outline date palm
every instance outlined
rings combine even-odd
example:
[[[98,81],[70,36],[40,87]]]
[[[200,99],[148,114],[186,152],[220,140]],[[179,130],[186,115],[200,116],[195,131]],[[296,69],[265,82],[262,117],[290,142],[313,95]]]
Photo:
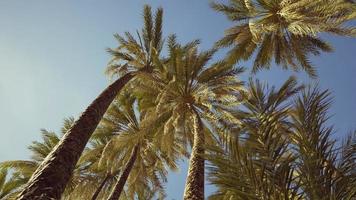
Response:
[[[159,149],[160,140],[160,136],[163,128],[162,123],[157,123],[153,121],[150,114],[143,115],[141,111],[144,107],[138,107],[136,98],[128,92],[132,90],[128,88],[119,95],[108,110],[101,123],[101,128],[111,129],[110,133],[103,132],[102,134],[111,134],[111,138],[104,147],[99,163],[103,168],[107,168],[107,171],[120,171],[120,175],[112,188],[112,192],[107,199],[116,200],[124,194],[129,199],[134,199],[135,195],[139,199],[148,199],[153,198],[155,194],[162,197],[164,196],[164,190],[161,182],[166,180],[167,170],[167,166],[172,170],[178,169],[175,158],[184,150],[177,145],[170,146],[172,154],[167,155],[167,153]],[[151,194],[150,198],[146,195]]]
[[[106,88],[92,103],[84,112],[69,131],[64,136],[58,144],[37,169],[17,199],[26,199],[45,198],[49,198],[59,199],[65,188],[72,174],[76,164],[86,145],[90,137],[96,128],[105,112],[120,90],[134,77],[138,74],[152,71],[153,66],[152,57],[156,56],[160,53],[162,45],[162,19],[163,9],[158,8],[153,18],[150,6],[145,6],[143,14],[144,20],[144,27],[141,32],[137,34],[138,42],[129,32],[125,33],[125,37],[115,35],[119,43],[119,47],[114,49],[107,50],[112,54],[113,58],[108,67],[108,72],[113,75],[118,74],[119,78]]]
[[[327,125],[327,111],[330,105],[329,91],[320,91],[316,88],[303,90],[299,97],[295,96],[299,88],[291,89],[296,85],[290,80],[276,92],[265,93],[263,88],[257,84],[250,84],[249,91],[250,96],[244,104],[244,108],[234,113],[241,123],[235,127],[235,132],[230,132],[230,141],[228,146],[211,147],[207,157],[211,163],[209,175],[210,181],[218,187],[218,191],[209,198],[212,199],[322,199],[335,199],[350,200],[354,198],[356,194],[355,186],[356,180],[355,165],[356,161],[355,134],[350,135],[340,150],[334,146],[335,142],[331,138],[332,128]],[[294,101],[289,100],[294,94]]]
[[[339,35],[356,36],[355,28],[350,28],[345,25],[346,22],[355,18],[355,4],[349,1],[343,0],[230,0],[229,4],[217,3],[212,3],[212,7],[216,10],[223,13],[232,21],[237,24],[226,30],[224,37],[216,43],[218,47],[232,47],[228,53],[227,60],[234,63],[240,60],[246,60],[255,55],[252,71],[255,72],[263,68],[269,68],[273,57],[276,64],[281,65],[286,69],[291,68],[294,70],[305,70],[311,77],[316,77],[316,72],[309,59],[309,54],[318,55],[322,52],[329,52],[333,50],[330,45],[320,37],[320,33],[329,33]]]
[[[242,68],[236,68],[223,62],[219,62],[212,64],[208,63],[216,50],[211,50],[202,52],[198,52],[199,41],[194,41],[182,46],[176,42],[176,38],[173,34],[168,40],[169,56],[157,65],[156,80],[149,83],[138,85],[146,91],[147,96],[152,95],[156,100],[156,109],[157,117],[166,122],[165,123],[162,139],[165,146],[170,146],[173,141],[179,141],[185,146],[190,144],[191,150],[188,174],[184,194],[184,199],[204,200],[204,145],[214,142],[214,137],[208,126],[214,127],[218,126],[219,119],[230,116],[226,109],[238,103],[238,95],[242,89],[242,83],[235,77],[242,72]],[[146,105],[150,102],[144,102]]]
[[[208,152],[207,157],[211,164],[209,168],[209,180],[219,189],[208,199],[239,199],[243,200],[274,199],[278,200],[291,199],[299,199],[300,195],[299,193],[300,187],[295,180],[295,166],[294,161],[296,158],[291,152],[290,136],[292,133],[292,128],[288,120],[291,109],[291,99],[300,89],[294,78],[289,78],[278,90],[264,86],[258,81],[254,81],[250,80],[248,91],[249,95],[240,108],[242,110],[236,110],[234,114],[240,122],[233,127],[225,134],[227,135],[224,142],[218,146],[212,146]]]
[[[297,151],[297,173],[300,174],[300,180],[304,194],[304,198],[309,199],[319,199],[323,200],[330,199],[350,200],[356,197],[356,143],[355,134],[350,136],[346,141],[340,150],[336,146],[335,140],[331,139],[331,134],[334,132],[332,126],[328,125],[328,111],[331,104],[330,92],[327,90],[321,91],[316,87],[305,90],[296,100],[294,109],[292,115],[292,120],[294,132],[293,143]]]

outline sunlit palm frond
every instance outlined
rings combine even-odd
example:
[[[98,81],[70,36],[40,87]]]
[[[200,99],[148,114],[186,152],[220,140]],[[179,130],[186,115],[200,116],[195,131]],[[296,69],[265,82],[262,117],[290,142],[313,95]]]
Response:
[[[344,146],[343,155],[338,162],[340,156],[333,140],[331,136],[333,132],[333,128],[327,124],[329,117],[328,113],[331,103],[330,91],[326,90],[321,90],[317,87],[312,87],[305,90],[300,97],[295,100],[295,106],[292,117],[294,129],[293,140],[298,158],[297,163],[298,167],[297,172],[300,176],[300,180],[302,184],[303,190],[307,198],[316,198],[323,199],[326,195],[332,199],[351,199],[355,194],[355,181],[356,173],[349,168],[354,167],[354,162],[355,152],[353,147],[354,141],[349,139]]]
[[[226,30],[225,36],[215,44],[219,47],[232,47],[226,58],[227,62],[235,63],[241,60],[246,60],[255,54],[253,70],[254,73],[263,68],[269,68],[273,58],[277,65],[281,65],[285,68],[290,68],[294,70],[304,70],[312,77],[316,77],[316,71],[309,60],[309,54],[318,55],[322,52],[330,52],[332,49],[330,45],[319,37],[321,33],[328,33],[345,36],[355,36],[355,28],[345,26],[347,22],[355,18],[355,7],[354,3],[343,0],[276,0],[231,0],[228,4],[212,2],[212,8],[219,12],[223,13],[232,21],[236,23],[233,27]]]
[[[162,49],[163,43],[162,31],[163,9],[159,7],[154,14],[152,14],[151,7],[145,4],[143,11],[143,19],[144,23],[141,31],[136,33],[136,37],[127,31],[123,36],[116,34],[114,36],[118,43],[119,43],[117,48],[108,48],[107,51],[112,57],[105,72],[109,77],[121,76],[127,73],[132,72],[136,72],[144,70],[151,72],[155,66],[153,64],[154,61],[160,53]]]
[[[292,133],[288,116],[291,110],[291,98],[297,94],[301,88],[297,83],[295,78],[291,77],[278,89],[264,85],[259,81],[250,80],[247,90],[249,95],[245,96],[246,100],[242,102],[240,109],[233,112],[234,116],[239,119],[240,123],[225,133],[221,143],[217,146],[210,146],[208,151],[207,158],[211,163],[209,167],[209,181],[219,188],[209,199],[297,199],[301,197],[300,191],[301,187],[296,172],[295,157],[291,150],[290,138]]]

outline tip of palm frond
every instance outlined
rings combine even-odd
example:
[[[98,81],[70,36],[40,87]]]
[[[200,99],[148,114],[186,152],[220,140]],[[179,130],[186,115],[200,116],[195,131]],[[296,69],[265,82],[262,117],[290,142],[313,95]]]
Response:
[[[151,6],[149,4],[145,4],[143,7],[143,14],[144,16],[149,15],[150,15],[151,11]]]
[[[106,48],[105,47],[105,51],[110,54],[113,55],[115,52],[116,51],[112,48],[108,48],[110,47]]]
[[[218,12],[225,12],[231,9],[228,8],[230,7],[224,4],[215,2],[216,1],[211,1],[209,4],[210,7],[214,10]]]

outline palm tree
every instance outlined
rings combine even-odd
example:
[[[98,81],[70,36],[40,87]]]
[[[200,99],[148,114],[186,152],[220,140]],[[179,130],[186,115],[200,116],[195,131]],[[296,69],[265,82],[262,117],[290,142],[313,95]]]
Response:
[[[332,51],[331,46],[325,41],[319,37],[320,33],[329,33],[339,35],[356,36],[355,29],[346,27],[344,23],[355,18],[355,4],[349,1],[343,0],[230,0],[230,4],[216,3],[212,3],[212,7],[216,10],[223,13],[232,21],[237,24],[225,31],[225,36],[215,44],[219,47],[232,47],[226,59],[230,62],[235,63],[241,59],[246,60],[256,54],[252,71],[255,72],[263,68],[269,68],[273,57],[276,64],[281,65],[286,69],[291,68],[294,70],[305,70],[310,76],[315,77],[317,73],[309,60],[309,54],[318,55],[323,51],[328,52]]]
[[[124,190],[125,183],[128,183],[126,194],[127,198],[132,199],[136,196],[140,199],[148,199],[142,196],[147,194],[146,191],[151,191],[154,195],[157,191],[160,196],[164,196],[162,181],[166,180],[167,171],[166,166],[170,167],[170,169],[177,169],[177,165],[175,159],[181,150],[175,146],[171,146],[174,155],[164,156],[157,145],[159,139],[162,126],[152,121],[151,115],[142,115],[140,111],[143,107],[137,108],[137,99],[129,93],[127,88],[114,102],[108,110],[102,121],[101,127],[106,128],[112,136],[103,150],[101,158],[99,162],[111,171],[119,170],[121,174],[107,199],[114,200],[118,200]]]
[[[90,137],[99,123],[105,112],[120,90],[134,77],[138,74],[152,71],[153,65],[152,59],[158,56],[161,50],[162,44],[162,19],[163,9],[158,8],[153,18],[150,6],[145,6],[143,14],[144,20],[144,27],[138,36],[139,42],[127,31],[124,38],[116,34],[115,36],[119,43],[119,48],[107,50],[114,56],[108,67],[108,73],[121,77],[107,87],[92,103],[84,112],[69,131],[64,136],[59,143],[47,157],[32,176],[27,185],[21,193],[18,199],[34,199],[39,197],[59,199],[65,188],[67,183],[70,179],[76,164],[86,145]]]
[[[334,146],[335,142],[329,137],[333,129],[327,125],[327,111],[330,105],[329,91],[321,91],[316,88],[303,90],[301,95],[293,101],[289,100],[301,89],[290,78],[278,91],[270,90],[266,92],[259,83],[250,82],[248,100],[244,102],[241,110],[234,113],[241,123],[233,128],[228,135],[228,146],[221,145],[211,147],[207,157],[211,164],[209,172],[209,180],[218,187],[218,191],[209,198],[212,199],[281,199],[335,199],[349,200],[354,199],[356,192],[355,188],[356,178],[355,166],[356,162],[355,133],[350,135],[340,150]]]
[[[331,139],[331,135],[334,129],[328,125],[328,110],[331,104],[330,92],[327,90],[321,91],[316,87],[306,89],[295,102],[295,107],[292,114],[292,119],[294,132],[293,142],[296,148],[298,160],[296,160],[298,168],[297,173],[300,174],[300,180],[304,193],[305,199],[341,199],[339,200],[353,199],[356,195],[356,142],[355,137],[351,135],[343,146],[340,152],[335,146],[335,140]]]
[[[209,167],[209,180],[219,188],[209,199],[242,199],[246,200],[269,199],[283,200],[286,199],[298,199],[300,186],[295,182],[294,174],[295,170],[294,160],[297,158],[291,153],[290,136],[292,132],[290,124],[288,120],[291,109],[291,99],[300,89],[294,78],[290,78],[277,90],[263,85],[258,81],[254,81],[250,80],[248,90],[249,95],[240,108],[240,110],[235,110],[234,114],[240,122],[228,130],[224,139],[219,145],[210,147],[206,158],[212,163]]]
[[[190,157],[189,166],[184,195],[184,199],[204,199],[204,158],[202,157],[204,152],[204,145],[214,142],[214,138],[209,128],[218,127],[218,120],[225,117],[229,119],[229,114],[226,110],[238,102],[237,96],[242,89],[242,84],[235,76],[242,72],[242,68],[236,68],[223,62],[219,62],[209,65],[208,63],[216,50],[211,50],[198,53],[198,47],[199,41],[194,41],[182,46],[176,42],[176,38],[173,34],[168,40],[169,56],[157,65],[157,75],[155,81],[138,84],[137,87],[141,87],[145,92],[145,97],[152,96],[156,101],[156,114],[159,119],[165,122],[163,134],[161,139],[165,146],[173,146],[167,142],[180,141],[185,147],[188,143],[192,146]],[[150,104],[150,102],[145,101],[141,104]]]

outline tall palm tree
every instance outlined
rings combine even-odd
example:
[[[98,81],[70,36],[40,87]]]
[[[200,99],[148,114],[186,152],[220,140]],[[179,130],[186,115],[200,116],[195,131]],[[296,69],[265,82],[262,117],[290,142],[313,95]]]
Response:
[[[181,141],[183,145],[191,144],[191,150],[188,173],[184,195],[184,199],[204,199],[204,158],[202,157],[204,152],[204,145],[214,142],[214,137],[209,129],[218,126],[219,122],[218,120],[225,117],[229,119],[229,115],[226,110],[238,102],[237,96],[242,89],[242,82],[235,77],[242,72],[242,68],[236,68],[223,62],[218,62],[214,64],[208,64],[216,50],[211,50],[198,53],[198,47],[199,41],[194,41],[182,46],[176,42],[176,38],[173,34],[168,40],[169,56],[157,65],[157,75],[156,80],[149,83],[138,85],[146,91],[147,96],[153,95],[156,100],[156,110],[157,116],[160,120],[165,121],[165,125],[162,138],[164,145],[175,140]],[[143,104],[149,104],[149,102],[143,102]]]
[[[249,95],[240,108],[242,110],[235,110],[234,115],[241,121],[227,132],[226,136],[219,146],[214,146],[209,149],[207,157],[211,164],[209,168],[209,179],[218,189],[209,199],[242,199],[246,200],[269,199],[283,200],[286,199],[298,199],[300,186],[295,182],[294,172],[296,170],[293,162],[296,158],[291,152],[291,146],[289,137],[292,133],[292,128],[288,120],[291,109],[291,99],[300,89],[294,78],[289,78],[278,90],[264,86],[258,81],[254,81],[250,80],[248,90]]]
[[[18,199],[34,199],[39,197],[59,199],[65,188],[68,181],[69,181],[76,164],[88,141],[101,119],[105,112],[120,90],[135,76],[140,72],[144,73],[152,71],[153,65],[152,58],[157,56],[160,53],[162,45],[162,19],[163,9],[158,8],[153,18],[150,6],[145,6],[143,14],[144,20],[144,27],[141,32],[137,34],[139,41],[136,40],[130,33],[126,32],[124,37],[115,34],[115,36],[119,43],[119,48],[107,50],[114,56],[108,67],[108,72],[113,75],[118,74],[120,77],[103,91],[84,112],[69,131],[64,136],[59,143],[47,157],[33,175],[24,189],[20,194]]]
[[[344,0],[230,0],[229,4],[217,3],[212,3],[212,7],[216,10],[223,13],[232,21],[237,24],[225,31],[225,36],[215,44],[219,47],[232,47],[226,59],[230,62],[234,63],[240,60],[247,60],[255,54],[254,63],[252,71],[255,72],[263,68],[269,68],[273,57],[276,64],[281,65],[286,69],[291,68],[294,70],[305,70],[310,76],[315,77],[317,73],[309,60],[309,54],[318,55],[322,52],[329,52],[333,50],[327,42],[320,38],[320,33],[329,33],[339,35],[356,36],[355,28],[350,28],[345,25],[346,22],[355,18],[355,3]]]

